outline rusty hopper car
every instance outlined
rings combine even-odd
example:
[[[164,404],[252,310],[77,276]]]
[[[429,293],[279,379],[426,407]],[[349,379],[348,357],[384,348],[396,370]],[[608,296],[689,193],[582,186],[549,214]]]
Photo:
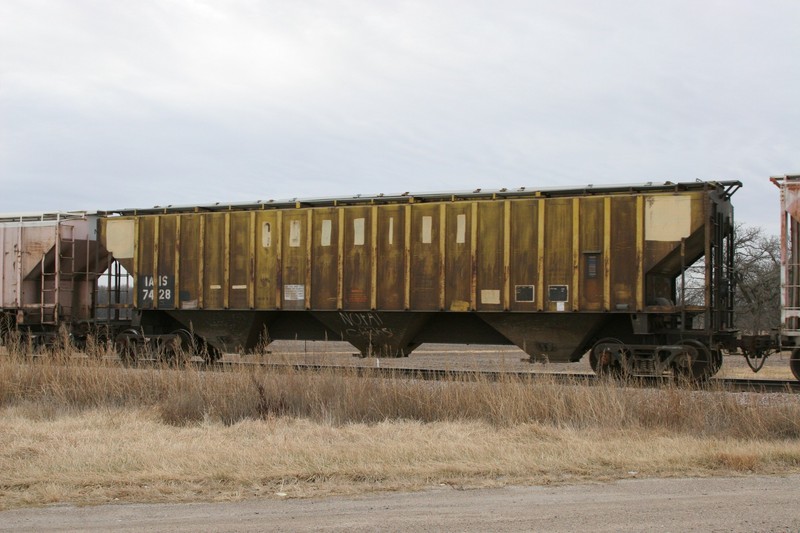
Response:
[[[800,175],[774,177],[770,179],[781,191],[781,322],[778,337],[780,348],[791,350],[790,365],[791,370],[796,379],[800,380]]]
[[[65,326],[68,333],[78,338],[85,336],[95,322],[95,300],[97,279],[107,266],[108,253],[97,246],[97,216],[84,212],[69,212],[22,215],[0,215],[0,278],[2,285],[0,296],[0,333],[3,337],[11,331],[18,329],[36,344],[48,343],[54,339],[60,326]]]
[[[711,375],[721,364],[719,347],[731,337],[733,298],[733,210],[730,199],[741,183],[730,181],[619,186],[360,197],[124,210],[105,213],[99,228],[102,243],[134,278],[137,316],[126,343],[140,336],[172,335],[183,342],[199,340],[220,351],[247,350],[274,339],[346,340],[366,356],[406,356],[422,343],[516,344],[534,360],[577,361],[588,351],[595,369],[649,374],[673,371],[696,375]]]

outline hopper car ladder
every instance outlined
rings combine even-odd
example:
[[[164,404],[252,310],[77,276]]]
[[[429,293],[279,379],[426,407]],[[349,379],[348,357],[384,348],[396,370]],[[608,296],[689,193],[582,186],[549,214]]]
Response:
[[[40,286],[40,324],[58,326],[63,311],[69,317],[72,306],[62,306],[62,297],[66,295],[71,303],[73,287],[72,276],[74,272],[75,259],[74,255],[75,243],[73,236],[73,227],[69,225],[63,225],[59,214],[55,227],[54,254],[52,266],[52,270],[48,270],[47,252],[43,254],[41,261]]]

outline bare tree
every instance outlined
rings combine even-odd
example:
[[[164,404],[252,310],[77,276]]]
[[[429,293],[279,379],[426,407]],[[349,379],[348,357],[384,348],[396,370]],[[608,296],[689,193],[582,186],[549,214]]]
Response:
[[[765,334],[778,327],[780,320],[780,242],[778,237],[765,234],[761,227],[737,225],[735,244],[735,277],[737,285],[736,297],[734,302],[737,327],[745,334]]]
[[[768,334],[780,324],[780,242],[778,237],[765,234],[762,228],[738,224],[736,228],[735,237],[734,277],[736,285],[734,301],[735,325],[742,333],[747,335]],[[706,266],[705,259],[701,257],[692,265],[688,267],[682,279],[677,280],[678,302],[687,305],[704,305]],[[685,281],[685,289],[681,289],[681,280]]]

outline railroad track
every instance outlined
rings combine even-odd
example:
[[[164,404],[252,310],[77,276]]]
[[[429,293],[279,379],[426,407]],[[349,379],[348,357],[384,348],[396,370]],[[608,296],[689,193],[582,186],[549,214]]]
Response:
[[[793,380],[761,379],[750,378],[713,378],[710,383],[720,382],[726,388],[734,389],[738,391],[766,393],[785,392],[800,393],[800,382]]]
[[[423,368],[365,366],[307,363],[252,361],[242,361],[223,359],[211,365],[203,363],[201,357],[194,357],[188,362],[196,368],[206,370],[220,370],[233,367],[264,367],[279,371],[290,370],[304,372],[339,372],[357,376],[387,378],[414,379],[436,381],[448,380],[469,382],[480,381],[529,380],[533,382],[541,380],[565,384],[590,385],[601,383],[606,379],[591,373],[524,371],[470,370]],[[705,383],[696,386],[701,389],[735,392],[774,393],[800,393],[800,382],[789,379],[736,378],[715,377]],[[637,376],[627,380],[626,384],[633,386],[651,387],[662,386],[673,383],[671,376]],[[154,358],[140,358],[137,364],[143,366],[164,364]],[[89,359],[85,355],[80,359]],[[33,358],[44,357],[38,355]]]
[[[582,384],[591,385],[603,382],[604,379],[593,374],[579,373],[561,373],[528,371],[522,372],[504,371],[453,370],[422,368],[386,367],[377,367],[292,363],[245,362],[225,361],[214,366],[221,368],[232,366],[254,366],[265,367],[276,370],[289,370],[307,372],[340,372],[363,377],[398,378],[438,381],[447,380],[471,382],[478,381],[528,380],[533,381],[544,380],[566,384]],[[707,382],[696,386],[701,388],[734,392],[777,393],[800,393],[800,382],[789,380],[743,378],[713,378]],[[666,385],[674,382],[670,376],[636,376],[625,381],[634,386],[652,386]]]

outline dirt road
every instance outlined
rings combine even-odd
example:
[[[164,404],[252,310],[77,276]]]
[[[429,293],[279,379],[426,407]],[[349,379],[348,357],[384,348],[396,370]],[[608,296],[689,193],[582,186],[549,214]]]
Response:
[[[500,489],[457,490],[451,487],[439,487],[425,492],[298,500],[275,499],[229,503],[169,505],[165,504],[110,505],[78,508],[67,505],[0,512],[0,531],[220,531],[461,531],[735,531],[800,531],[800,476],[693,479],[635,479],[612,483],[553,487],[511,487]]]

